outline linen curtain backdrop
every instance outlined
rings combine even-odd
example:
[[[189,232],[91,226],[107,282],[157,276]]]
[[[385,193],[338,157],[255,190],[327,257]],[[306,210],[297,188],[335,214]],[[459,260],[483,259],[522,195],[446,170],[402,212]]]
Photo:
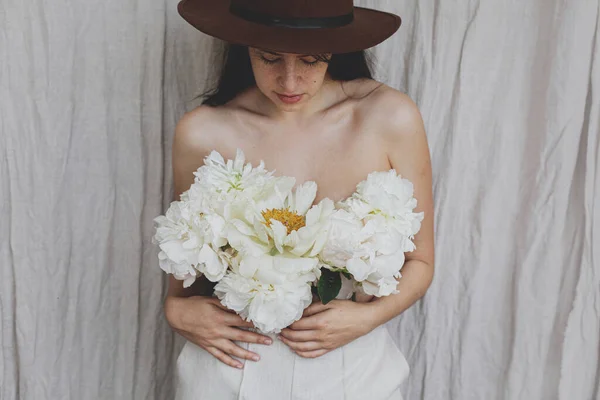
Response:
[[[599,0],[498,0],[492,1],[372,0],[355,3],[397,13],[404,19],[398,34],[375,49],[378,79],[409,94],[422,110],[432,155],[436,227],[436,276],[427,296],[389,325],[411,366],[411,374],[403,388],[406,399],[443,400],[529,400],[536,399],[589,400],[599,398],[600,308],[600,89]],[[156,248],[151,242],[154,217],[163,213],[171,198],[170,142],[177,119],[199,103],[192,99],[204,90],[212,62],[212,41],[182,20],[176,12],[176,0],[0,0],[0,396],[1,400],[124,399],[170,399],[173,393],[172,367],[183,340],[171,332],[161,312],[167,277],[158,269]]]

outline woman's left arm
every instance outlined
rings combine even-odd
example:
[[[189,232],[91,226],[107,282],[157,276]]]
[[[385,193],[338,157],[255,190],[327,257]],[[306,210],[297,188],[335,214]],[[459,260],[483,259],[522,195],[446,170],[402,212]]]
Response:
[[[417,107],[409,97],[392,89],[387,89],[381,104],[386,104],[380,110],[382,120],[386,121],[382,131],[390,165],[404,178],[408,179],[414,184],[414,196],[417,200],[418,204],[414,212],[425,212],[421,227],[414,239],[416,249],[412,252],[405,253],[405,258],[397,288],[398,294],[377,298],[365,303],[337,300],[324,305],[319,302],[314,303],[305,310],[302,318],[281,332],[280,339],[300,356],[311,358],[318,357],[367,333],[405,311],[425,294],[433,279],[434,263],[434,228],[431,163],[429,149],[421,115]],[[393,110],[385,109],[393,105]]]
[[[397,286],[399,293],[385,297],[375,298],[370,304],[372,308],[372,323],[376,326],[383,324],[403,312],[423,296],[432,282],[434,271],[434,213],[432,189],[432,173],[429,148],[421,115],[415,103],[407,95],[394,91],[386,93],[390,97],[387,104],[396,104],[397,112],[388,114],[393,116],[385,139],[388,145],[388,158],[391,166],[403,177],[411,181],[414,186],[414,196],[418,204],[414,212],[424,212],[424,218],[421,224],[421,228],[413,240],[417,248],[413,251],[405,253],[405,261],[401,271],[402,275]]]

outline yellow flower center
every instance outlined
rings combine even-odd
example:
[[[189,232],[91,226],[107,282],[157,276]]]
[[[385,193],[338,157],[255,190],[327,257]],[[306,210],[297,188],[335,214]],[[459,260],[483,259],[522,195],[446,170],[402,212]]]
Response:
[[[293,212],[286,208],[287,209],[269,209],[262,211],[262,215],[266,221],[266,225],[270,227],[271,223],[271,219],[277,220],[283,224],[287,229],[287,234],[290,234],[293,230],[298,230],[306,225],[305,217],[297,214]]]

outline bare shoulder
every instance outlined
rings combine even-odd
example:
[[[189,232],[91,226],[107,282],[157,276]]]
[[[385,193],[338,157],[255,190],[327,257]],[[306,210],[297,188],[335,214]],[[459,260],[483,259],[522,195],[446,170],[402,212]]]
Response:
[[[202,105],[184,114],[179,120],[175,128],[174,145],[178,145],[178,150],[184,151],[188,148],[198,149],[208,145],[213,138],[211,137],[212,127],[219,123],[220,111],[216,108],[208,106]]]
[[[430,157],[428,143],[423,121],[420,111],[415,103],[408,95],[386,85],[382,85],[364,99],[359,106],[364,115],[363,119],[368,131],[373,133],[387,155],[391,165],[399,172],[408,173],[414,177],[423,173],[427,174],[430,166]]]
[[[406,94],[380,82],[376,89],[371,92],[360,104],[361,111],[366,117],[366,122],[378,132],[383,135],[382,139],[395,141],[400,140],[408,136],[421,135],[425,135],[422,117],[419,109],[415,102]]]
[[[216,147],[218,127],[220,124],[220,110],[207,106],[200,106],[186,113],[181,117],[176,126],[172,144],[172,164],[174,187],[174,199],[178,199],[180,194],[184,191],[188,189],[195,179],[193,173],[203,164],[204,158],[210,154],[211,150]]]

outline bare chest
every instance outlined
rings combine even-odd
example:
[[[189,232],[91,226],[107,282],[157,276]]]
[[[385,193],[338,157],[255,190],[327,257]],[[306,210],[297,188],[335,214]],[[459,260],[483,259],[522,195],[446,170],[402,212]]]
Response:
[[[335,201],[346,199],[355,189],[357,184],[373,171],[383,171],[390,168],[383,144],[376,140],[377,133],[362,131],[352,124],[344,124],[340,126],[324,126],[307,131],[269,127],[250,126],[246,129],[229,132],[230,140],[221,142],[222,154],[228,158],[233,158],[238,147],[245,152],[247,161],[256,166],[262,159],[267,170],[275,170],[275,175],[284,175],[296,178],[296,185],[308,181],[315,181],[318,186],[316,203],[326,196]]]

